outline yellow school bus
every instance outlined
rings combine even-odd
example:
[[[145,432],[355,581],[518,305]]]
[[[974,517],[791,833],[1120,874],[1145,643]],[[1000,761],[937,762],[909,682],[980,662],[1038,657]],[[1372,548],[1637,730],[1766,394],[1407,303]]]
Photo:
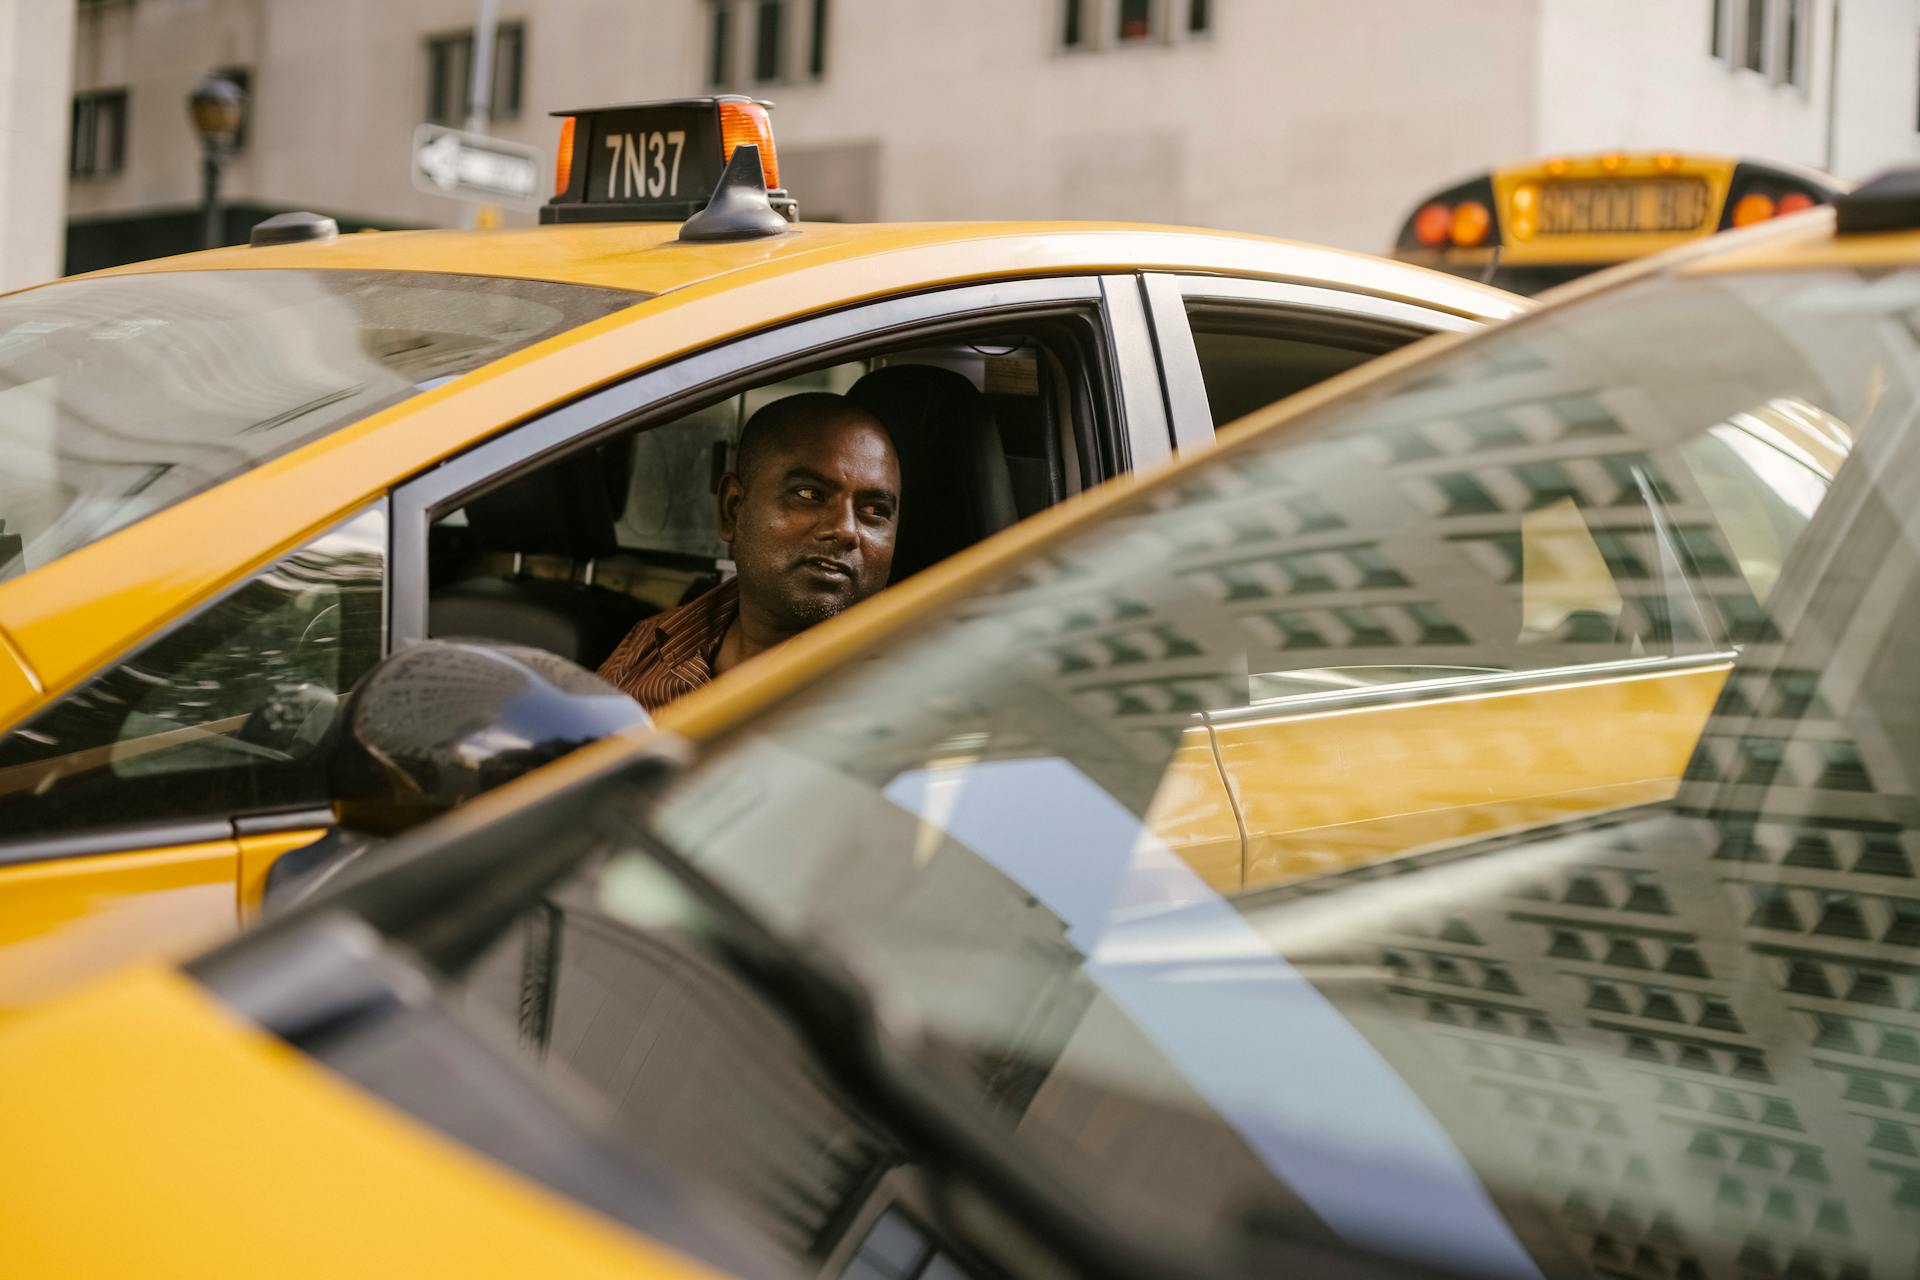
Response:
[[[1418,203],[1402,225],[1393,249],[1394,257],[1531,294],[1599,269],[1724,230],[1743,227],[1830,203],[1849,186],[1831,175],[1794,166],[1721,155],[1609,152],[1583,156],[1561,156],[1500,167],[1435,192]]]

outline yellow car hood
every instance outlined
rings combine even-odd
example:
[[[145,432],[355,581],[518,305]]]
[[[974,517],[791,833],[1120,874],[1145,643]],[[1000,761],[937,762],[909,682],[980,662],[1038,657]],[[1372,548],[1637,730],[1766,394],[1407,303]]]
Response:
[[[0,1025],[0,1127],[7,1156],[0,1164],[0,1256],[10,1277],[150,1276],[325,1278],[381,1274],[480,1277],[700,1277],[711,1273],[486,1162],[353,1089],[292,1049],[234,1019],[188,978],[165,969],[140,969]]]

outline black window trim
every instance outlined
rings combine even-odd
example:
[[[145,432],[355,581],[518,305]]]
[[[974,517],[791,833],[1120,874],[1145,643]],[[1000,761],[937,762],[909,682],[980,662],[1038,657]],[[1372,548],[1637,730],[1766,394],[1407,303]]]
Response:
[[[0,867],[27,865],[84,857],[137,852],[178,845],[210,843],[257,835],[299,830],[333,823],[331,809],[308,802],[262,810],[251,810],[204,817],[167,818],[53,835],[45,834],[0,840]],[[191,625],[287,557],[377,511],[385,524],[387,559],[381,578],[381,657],[391,652],[393,513],[390,497],[381,495],[236,578],[168,624],[140,635],[63,691],[8,727],[8,732],[54,706],[109,670],[176,630]]]
[[[1107,472],[1089,482],[1171,458],[1164,401],[1143,305],[1134,276],[1066,275],[931,289],[837,310],[731,340],[647,370],[513,427],[393,489],[389,528],[387,619],[389,650],[426,638],[429,527],[435,518],[471,497],[572,450],[633,426],[637,417],[672,413],[686,403],[724,390],[728,383],[749,385],[838,353],[949,328],[971,328],[997,317],[1028,317],[1053,311],[1098,309],[1106,342],[1103,376],[1116,419]]]

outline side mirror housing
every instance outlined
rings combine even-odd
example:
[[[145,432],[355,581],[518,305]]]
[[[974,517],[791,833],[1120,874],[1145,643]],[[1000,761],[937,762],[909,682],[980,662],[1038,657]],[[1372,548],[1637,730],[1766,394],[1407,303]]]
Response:
[[[262,906],[278,913],[312,894],[369,849],[518,776],[611,734],[652,726],[649,715],[634,699],[569,661],[539,649],[475,641],[430,640],[407,647],[383,659],[353,687],[332,717],[328,783],[341,824],[315,843],[283,855],[268,873]]]
[[[329,764],[331,791],[343,825],[382,836],[409,829],[507,781],[611,734],[651,726],[650,716],[635,700],[584,669],[543,650],[475,641],[428,640],[392,653],[367,673],[346,698]]]

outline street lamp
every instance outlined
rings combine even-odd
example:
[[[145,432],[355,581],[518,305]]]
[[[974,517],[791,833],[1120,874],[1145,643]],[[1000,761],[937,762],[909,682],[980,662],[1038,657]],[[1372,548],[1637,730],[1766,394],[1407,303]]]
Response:
[[[188,100],[190,117],[203,148],[203,248],[215,248],[222,240],[218,199],[220,178],[224,162],[232,150],[244,118],[247,96],[233,81],[216,72],[210,74],[191,93]]]

